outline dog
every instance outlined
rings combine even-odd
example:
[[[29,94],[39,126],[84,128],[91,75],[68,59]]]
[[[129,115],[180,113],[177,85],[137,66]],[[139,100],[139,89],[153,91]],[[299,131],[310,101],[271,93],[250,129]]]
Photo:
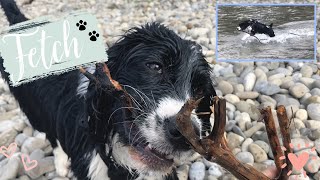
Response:
[[[205,59],[200,45],[190,40],[184,40],[167,27],[155,22],[132,28],[107,50],[108,59],[105,63],[110,70],[112,78],[119,82],[128,94],[133,103],[131,107],[136,116],[128,119],[124,117],[123,110],[130,107],[125,107],[116,96],[110,95],[100,99],[100,93],[92,82],[77,69],[60,75],[54,75],[15,87],[9,86],[10,90],[35,129],[45,133],[54,150],[56,172],[60,175],[65,177],[70,171],[79,180],[132,179],[145,176],[160,177],[167,179],[178,179],[175,170],[175,160],[183,161],[195,153],[191,146],[178,130],[175,121],[176,115],[188,99],[194,97],[203,97],[191,118],[194,126],[200,136],[211,129],[210,122],[211,107],[215,93],[212,75],[212,70]],[[20,11],[13,0],[0,0],[1,4],[10,25],[28,20]],[[95,124],[99,135],[93,136],[90,129],[90,122],[94,122],[92,118],[104,125]],[[98,66],[90,66],[83,69],[97,77],[99,76]],[[9,74],[4,70],[2,57],[0,60],[0,70],[3,78],[9,82]],[[210,112],[206,114],[200,112]]]
[[[275,37],[275,35],[273,29],[272,30],[273,23],[269,24],[271,25],[266,25],[257,21],[258,20],[253,19],[249,19],[249,20],[244,21],[240,23],[238,27],[237,26],[238,31],[242,31],[247,33],[253,36],[257,33],[260,34],[265,34],[269,36],[270,37]]]

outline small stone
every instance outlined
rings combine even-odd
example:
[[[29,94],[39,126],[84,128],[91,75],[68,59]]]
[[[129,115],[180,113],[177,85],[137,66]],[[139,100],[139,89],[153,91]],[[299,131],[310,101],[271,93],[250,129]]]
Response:
[[[22,146],[23,142],[28,138],[25,134],[21,133],[22,134],[18,134],[15,139],[15,143],[19,146]]]
[[[241,84],[237,84],[233,86],[234,88],[234,93],[243,92],[244,92],[244,86]]]
[[[291,124],[290,123],[290,127],[291,131],[300,130],[301,128],[305,128],[305,125],[303,121],[297,118],[293,118],[293,120]]]
[[[277,101],[272,98],[272,97],[264,95],[260,95],[258,99],[259,99],[259,101],[263,103],[264,102],[269,102],[275,105],[277,104]]]
[[[46,157],[43,159],[38,160],[38,165],[34,168],[26,172],[27,175],[33,179],[35,179],[45,174],[46,173],[50,172],[54,170],[55,170],[54,159],[53,155],[48,157]]]
[[[32,137],[33,133],[33,129],[29,126],[25,127],[23,130],[23,134],[25,134],[27,136]]]
[[[41,149],[47,146],[48,144],[44,140],[37,138],[33,137],[29,137],[31,138],[26,139],[23,144],[21,148],[21,152],[23,153],[27,153],[28,154],[32,152],[36,149]]]
[[[241,149],[239,148],[235,148],[233,149],[232,150],[232,154],[235,155],[239,153],[240,151],[241,153]]]
[[[301,68],[300,73],[301,73],[303,77],[307,77],[310,78],[312,76],[313,72],[312,68],[311,67],[307,65],[303,65]]]
[[[304,96],[306,93],[310,91],[304,84],[300,83],[297,83],[291,87],[290,88],[289,90],[290,94],[296,98],[300,98]]]
[[[205,176],[205,165],[201,162],[193,162],[191,166],[189,172],[189,179],[192,180],[203,180]]]
[[[240,92],[236,93],[236,97],[237,96],[241,99],[256,99],[259,95],[259,93],[257,92],[251,91],[247,91],[245,92]]]
[[[186,164],[184,164],[180,166],[176,169],[177,175],[179,180],[181,179],[182,180],[188,180],[188,178],[189,166]]]
[[[300,82],[304,84],[304,85],[308,87],[308,89],[312,89],[313,88],[313,84],[315,80],[315,79],[303,77],[301,79],[300,77]]]
[[[314,146],[314,142],[311,141],[307,139],[297,138],[295,138],[291,140],[291,142],[293,146],[293,151],[296,152],[297,152],[304,149],[309,149]]]
[[[253,140],[250,138],[248,138],[242,143],[241,148],[242,153],[243,152],[247,152],[248,150],[249,145],[253,143]]]
[[[225,100],[232,104],[234,104],[238,102],[240,102],[240,100],[238,96],[231,94],[227,94],[227,96],[226,94],[224,98],[227,99]]]
[[[320,129],[320,121],[316,120],[309,120],[305,121],[305,124],[307,128],[312,129]]]
[[[320,113],[319,108],[320,110],[320,104],[316,103],[311,103],[313,104],[309,104],[307,108],[307,111],[310,118],[316,120],[320,121]]]
[[[237,109],[242,112],[247,112],[249,114],[250,118],[252,118],[254,120],[258,120],[260,116],[260,112],[255,105],[249,103],[245,101],[241,101],[235,104]]]
[[[254,163],[254,159],[253,155],[249,152],[238,152],[240,153],[236,154],[236,158],[242,163],[254,164],[252,163]]]
[[[233,92],[233,87],[229,82],[225,81],[221,80],[223,81],[220,81],[217,88],[222,91],[223,95],[230,94],[234,93]]]
[[[235,133],[245,138],[246,138],[246,137],[242,131],[238,126],[233,126],[233,129],[232,129],[234,133]]]
[[[229,120],[226,125],[225,128],[225,129],[227,132],[231,131],[234,126],[235,126],[236,122],[235,120]]]
[[[309,136],[308,136],[310,140],[315,140],[320,138],[320,129],[316,129],[312,130],[312,132],[313,133],[309,134]]]
[[[228,145],[230,149],[233,149],[237,147],[240,147],[241,144],[244,140],[245,139],[241,136],[231,132],[229,134],[228,132],[227,139]]]
[[[319,171],[320,167],[320,158],[318,156],[314,156],[310,158],[309,158],[308,162],[305,164],[304,168],[307,172],[311,173],[315,173]]]
[[[301,120],[307,120],[308,116],[308,114],[306,110],[304,109],[300,109],[295,113],[295,117]]]
[[[255,87],[254,89],[259,92],[269,96],[274,94],[278,94],[276,93],[280,92],[280,87],[276,85],[270,83],[266,81],[258,81],[260,82],[256,82]]]
[[[247,131],[249,129],[254,126],[253,125],[251,122],[246,122],[245,125]]]
[[[44,152],[40,149],[37,149],[33,151],[30,155],[30,159],[34,160],[38,160],[37,161],[45,157],[45,156]]]
[[[244,78],[243,82],[245,91],[252,91],[252,88],[253,90],[255,84],[256,78],[255,74],[251,72],[252,73],[248,73]]]
[[[219,165],[215,163],[215,165],[210,166],[208,170],[209,175],[211,175],[218,178],[219,177],[223,174],[222,173],[220,169],[220,166]]]
[[[249,153],[250,151],[253,156],[256,163],[257,162],[259,163],[264,161],[268,159],[268,157],[265,151],[260,147],[256,144],[252,143],[254,144],[250,144],[249,147]]]
[[[238,115],[237,115],[235,119],[239,126],[239,127],[242,131],[246,130],[245,127],[246,129],[245,125],[247,122],[251,122],[251,119],[248,113],[244,112],[242,113]]]
[[[250,137],[256,132],[265,127],[264,124],[265,123],[259,122],[258,123],[248,130],[243,133],[247,136],[245,137]]]
[[[258,145],[260,147],[267,153],[269,152],[270,148],[270,147],[266,142],[259,140],[254,142],[254,143]]]
[[[11,129],[6,130],[1,133],[0,134],[0,148],[1,146],[5,146],[8,147],[13,141],[14,143],[15,137],[16,137],[18,133],[15,129],[11,128]]]
[[[17,153],[8,159],[8,163],[3,166],[0,165],[0,179],[3,180],[8,179],[12,179],[16,178],[17,175],[19,170],[20,164],[21,163],[19,157],[20,153]]]

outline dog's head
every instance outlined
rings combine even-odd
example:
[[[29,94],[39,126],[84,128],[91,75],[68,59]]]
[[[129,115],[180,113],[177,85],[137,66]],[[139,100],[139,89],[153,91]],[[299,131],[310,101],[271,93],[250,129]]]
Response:
[[[157,23],[152,23],[138,28],[134,28],[130,30],[117,42],[108,50],[108,60],[107,64],[110,70],[112,77],[119,82],[128,93],[133,103],[133,109],[135,116],[132,120],[124,119],[122,110],[129,107],[114,107],[110,115],[106,120],[110,120],[112,128],[108,130],[110,133],[110,140],[113,156],[116,162],[130,169],[134,169],[141,173],[151,173],[159,175],[164,175],[171,172],[173,165],[173,157],[180,160],[193,154],[191,147],[183,136],[179,132],[176,125],[176,115],[189,98],[195,98],[204,97],[195,112],[191,118],[195,127],[200,135],[202,131],[210,129],[210,114],[196,116],[196,113],[203,112],[210,112],[210,107],[212,98],[215,94],[211,77],[210,67],[207,63],[205,59],[200,46],[192,41],[182,39],[175,33],[164,26]]]
[[[270,36],[271,37],[275,37],[275,34],[272,27],[273,25],[273,23],[272,23],[269,25],[264,26],[267,28],[264,29],[265,33],[266,34]]]

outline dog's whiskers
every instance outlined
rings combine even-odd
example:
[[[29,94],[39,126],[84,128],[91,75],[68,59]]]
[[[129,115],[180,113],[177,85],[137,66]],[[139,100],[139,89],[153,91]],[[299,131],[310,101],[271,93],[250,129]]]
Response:
[[[139,117],[147,115],[147,113],[143,113],[139,115],[132,121],[131,127],[130,125],[129,136],[129,144],[131,144],[130,141],[130,135],[134,122],[138,120]],[[140,128],[139,131],[138,130],[137,135],[140,131]],[[134,136],[133,140],[135,138]]]
[[[128,87],[134,90],[139,96],[142,100],[146,106],[147,108],[148,106],[148,105],[146,101],[144,100],[146,99],[151,103],[149,104],[153,105],[153,107],[156,107],[156,104],[152,102],[148,96],[146,94],[139,90],[129,85],[121,85],[125,88],[126,87]],[[144,99],[142,96],[142,95],[145,97]]]
[[[132,107],[122,107],[118,108],[112,112],[108,120],[108,124],[109,123],[114,113],[118,111],[118,110],[125,109],[132,109],[142,111],[138,108]]]

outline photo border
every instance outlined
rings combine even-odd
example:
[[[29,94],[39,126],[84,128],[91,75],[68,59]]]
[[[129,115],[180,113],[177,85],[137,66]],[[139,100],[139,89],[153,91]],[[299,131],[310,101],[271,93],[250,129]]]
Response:
[[[295,61],[302,62],[311,62],[316,63],[317,61],[317,4],[315,3],[298,4],[282,3],[277,4],[275,3],[243,3],[239,4],[221,3],[222,4],[217,3],[216,6],[216,14],[215,12],[216,18],[216,62],[287,62],[291,61],[291,62]],[[219,59],[218,56],[218,10],[219,6],[313,6],[314,8],[314,59]]]

